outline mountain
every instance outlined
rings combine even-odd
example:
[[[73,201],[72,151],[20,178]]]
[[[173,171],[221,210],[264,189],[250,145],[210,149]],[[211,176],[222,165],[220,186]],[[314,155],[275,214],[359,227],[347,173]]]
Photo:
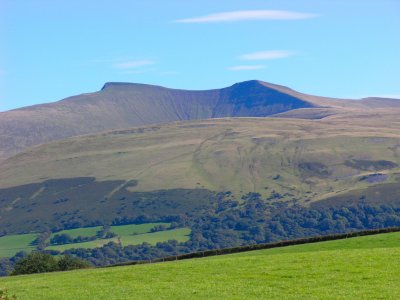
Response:
[[[174,222],[175,226],[187,227],[192,230],[190,249],[221,247],[340,231],[373,228],[381,224],[397,225],[396,210],[400,205],[400,100],[372,98],[357,101],[326,98],[302,94],[288,88],[259,81],[247,81],[224,89],[205,91],[184,91],[146,85],[119,83],[107,83],[100,92],[72,97],[55,103],[28,107],[0,114],[0,144],[3,159],[0,163],[0,234],[53,231],[78,227],[151,222]],[[344,216],[346,223],[334,218],[329,224],[321,223],[320,214],[326,214],[327,209]],[[282,216],[292,205],[300,210],[289,216]],[[308,210],[317,211],[309,222],[301,221],[310,216]],[[261,235],[253,228],[262,224],[268,228],[261,229]],[[377,206],[386,205],[392,208],[383,212]],[[287,220],[298,220],[297,224],[288,226]],[[225,223],[224,218],[231,220],[227,229]],[[250,212],[256,214],[243,221]],[[353,217],[359,218],[360,222],[350,221]],[[372,212],[371,218],[361,217]],[[247,204],[262,200],[256,205]]]
[[[106,83],[100,91],[71,97],[54,103],[37,105],[0,113],[0,161],[5,159],[29,147],[73,136],[100,132],[114,129],[178,121],[228,117],[262,117],[280,114],[279,117],[306,118],[321,118],[347,110],[377,108],[381,107],[382,102],[378,99],[369,99],[357,101],[342,100],[306,95],[281,86],[254,80],[235,84],[228,88],[204,91],[191,91],[172,89],[150,85],[126,83]],[[400,101],[392,100],[389,107],[400,107]],[[385,101],[383,106],[387,107],[389,101]]]

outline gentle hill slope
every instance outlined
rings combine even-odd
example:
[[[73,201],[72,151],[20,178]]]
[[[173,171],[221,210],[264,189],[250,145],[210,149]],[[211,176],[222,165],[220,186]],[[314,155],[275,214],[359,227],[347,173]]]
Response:
[[[149,85],[125,83],[106,83],[101,91],[74,96],[54,103],[37,105],[0,113],[0,161],[31,146],[82,134],[96,133],[107,130],[160,123],[166,123],[176,121],[226,117],[263,117],[298,109],[311,109],[315,107],[323,107],[325,111],[324,115],[317,111],[315,117],[312,110],[305,112],[304,118],[319,118],[351,109],[367,109],[371,107],[381,107],[380,99],[371,99],[364,101],[350,101],[306,95],[284,87],[254,80],[236,84],[228,88],[202,91],[192,91],[172,89]],[[400,101],[392,100],[389,105],[400,107]],[[296,117],[302,118],[304,113],[296,113]],[[384,107],[389,104],[385,100]]]
[[[96,220],[110,222],[117,216],[138,216],[145,213],[153,217],[186,213],[210,204],[214,192],[231,191],[237,199],[250,192],[257,192],[272,201],[287,201],[307,205],[332,206],[356,204],[361,201],[368,204],[399,204],[400,194],[400,123],[396,122],[399,113],[394,110],[390,112],[338,115],[318,120],[283,119],[277,118],[239,118],[181,122],[165,125],[135,128],[73,138],[36,147],[15,156],[0,164],[0,225],[11,233],[34,229],[38,223],[52,225],[56,221],[78,218],[87,226]]]
[[[400,287],[397,282],[400,275],[400,233],[383,234],[326,242],[255,251],[222,256],[163,263],[57,273],[0,278],[0,286],[8,288],[11,294],[16,294],[17,299],[93,299],[97,298],[118,299],[129,299],[133,297],[140,299],[297,299],[398,299],[400,295]]]

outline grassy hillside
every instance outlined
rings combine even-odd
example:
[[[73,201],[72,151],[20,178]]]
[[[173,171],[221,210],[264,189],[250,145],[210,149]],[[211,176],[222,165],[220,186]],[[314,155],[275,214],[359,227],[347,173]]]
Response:
[[[400,295],[400,287],[397,282],[400,277],[400,232],[334,241],[255,251],[223,256],[163,263],[57,273],[1,278],[0,286],[8,288],[11,294],[16,294],[19,299],[86,299],[102,298],[113,299],[130,299],[134,297],[140,299],[296,299],[398,299]]]
[[[351,115],[332,116],[321,120],[309,120],[269,118],[239,118],[196,121],[121,130],[95,135],[72,138],[33,148],[0,164],[0,222],[6,230],[17,225],[15,219],[23,225],[39,219],[45,224],[54,224],[53,220],[67,219],[71,223],[78,217],[87,223],[97,220],[111,222],[116,216],[147,214],[153,216],[182,214],[198,209],[209,204],[213,192],[230,191],[238,198],[250,192],[258,192],[270,200],[290,201],[307,205],[312,202],[328,204],[346,202],[358,203],[360,199],[368,203],[398,203],[400,194],[399,176],[400,172],[400,126],[397,111],[376,113],[355,113]]]
[[[394,179],[391,175],[398,172],[400,148],[397,141],[400,136],[400,126],[393,120],[370,119],[366,116],[349,124],[349,119],[335,118],[324,120],[250,119],[220,119],[123,130],[97,135],[74,138],[33,148],[8,160],[0,165],[0,187],[4,188],[30,183],[38,183],[46,179],[94,177],[99,181],[110,180],[123,180],[133,182],[127,189],[134,191],[149,191],[178,188],[203,188],[211,190],[229,190],[237,194],[257,191],[267,195],[273,190],[282,193],[291,193],[295,197],[307,198],[303,193],[318,194],[320,198],[357,186],[364,187],[370,183],[366,180],[362,181],[362,176],[378,173],[389,174],[385,182],[390,182]],[[358,165],[359,161],[370,161],[370,166]],[[124,186],[122,185],[108,192],[110,196]],[[38,189],[35,198],[45,191]]]

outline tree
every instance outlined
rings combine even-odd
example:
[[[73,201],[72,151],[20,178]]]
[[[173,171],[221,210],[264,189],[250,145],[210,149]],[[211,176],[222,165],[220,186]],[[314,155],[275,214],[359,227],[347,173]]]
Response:
[[[10,274],[13,275],[29,274],[38,273],[58,271],[58,267],[57,260],[52,256],[48,254],[37,252],[32,252],[26,257],[18,261],[15,266],[14,271]]]
[[[70,256],[71,255],[64,255],[63,257],[58,260],[58,265],[59,271],[65,271],[79,269],[87,268],[91,267],[91,264],[88,262],[78,258]]]
[[[49,254],[45,253],[37,252],[32,252],[27,256],[18,261],[15,265],[14,271],[10,275],[15,275],[28,274],[49,272],[60,271],[65,271],[77,269],[88,268],[91,266],[88,262],[81,259],[66,255],[58,259]]]
[[[58,234],[54,235],[54,237],[50,239],[50,244],[53,245],[61,245],[66,244],[73,243],[73,239],[69,234],[65,234],[65,233],[63,234]]]

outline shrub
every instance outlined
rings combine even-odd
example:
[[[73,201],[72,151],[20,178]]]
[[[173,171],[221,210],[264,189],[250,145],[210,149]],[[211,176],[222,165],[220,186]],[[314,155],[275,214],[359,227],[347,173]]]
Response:
[[[60,271],[65,271],[84,268],[89,268],[90,264],[83,260],[66,255],[59,259],[57,259],[50,254],[37,252],[31,252],[27,257],[23,258],[16,263],[14,270],[10,275],[15,275],[28,274],[49,272]]]
[[[10,274],[13,275],[29,274],[38,273],[58,271],[58,267],[57,260],[52,256],[48,254],[37,252],[32,252],[26,257],[18,261],[15,266],[14,271]]]
[[[90,263],[81,259],[68,255],[64,255],[63,257],[58,260],[58,263],[59,271],[66,271],[70,270],[87,268],[91,267]]]
[[[73,238],[68,234],[57,234],[52,238],[50,240],[50,244],[53,245],[61,245],[66,244],[73,243]]]

